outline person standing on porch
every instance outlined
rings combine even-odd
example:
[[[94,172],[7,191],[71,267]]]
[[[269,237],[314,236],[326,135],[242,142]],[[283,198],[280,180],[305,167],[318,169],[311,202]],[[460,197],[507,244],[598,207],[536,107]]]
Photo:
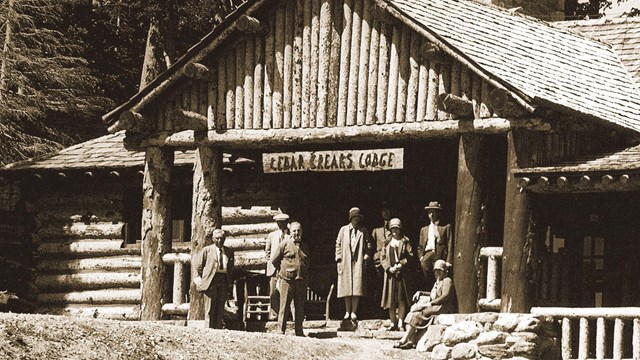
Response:
[[[420,232],[419,245],[417,251],[421,266],[428,286],[432,285],[434,281],[432,273],[433,267],[436,260],[444,260],[451,264],[453,260],[453,235],[450,223],[445,225],[441,218],[443,209],[439,202],[432,201],[425,207],[430,221],[429,225],[421,228]]]
[[[345,319],[357,320],[357,313],[360,297],[365,296],[367,287],[366,278],[366,262],[370,259],[373,249],[368,230],[360,224],[363,218],[359,208],[355,207],[349,210],[349,219],[350,223],[340,228],[336,242],[336,259],[338,276],[337,283],[337,298],[344,298],[346,311],[344,317]]]
[[[205,245],[194,259],[194,265],[197,275],[194,279],[197,291],[202,292],[206,295],[205,302],[205,310],[209,302],[208,310],[209,327],[219,329],[223,327],[224,306],[228,298],[229,285],[230,275],[233,269],[234,259],[234,255],[232,250],[224,246],[225,238],[225,232],[219,228],[213,231],[211,238],[207,237],[205,240]]]
[[[306,298],[309,270],[309,249],[306,243],[302,242],[302,225],[298,222],[293,222],[290,226],[291,235],[287,237],[284,241],[280,243],[274,252],[273,264],[277,270],[278,281],[281,298],[278,319],[278,329],[284,334],[286,330],[286,321],[289,316],[288,311],[290,307],[292,300],[295,308],[295,332],[296,336],[304,336],[303,331],[304,309]]]
[[[381,307],[388,310],[390,319],[392,323],[390,330],[397,330],[403,327],[402,322],[406,315],[408,306],[410,302],[407,284],[412,279],[408,279],[411,273],[409,266],[412,259],[414,258],[413,249],[409,240],[403,233],[400,219],[396,218],[390,220],[389,227],[392,234],[382,254],[381,265],[384,270],[384,282],[381,303]]]
[[[269,285],[270,309],[269,320],[272,321],[277,319],[280,306],[280,294],[276,285],[277,283],[277,274],[276,269],[273,263],[274,252],[282,241],[283,242],[290,232],[288,227],[289,215],[282,213],[274,216],[273,219],[276,223],[279,229],[268,234],[265,247],[267,262],[266,274],[270,280]]]
[[[373,303],[376,304],[380,303],[382,296],[382,292],[384,281],[385,271],[382,266],[381,259],[385,251],[386,246],[391,237],[391,233],[389,225],[391,218],[391,211],[388,203],[384,202],[383,201],[381,209],[381,216],[383,220],[383,226],[374,228],[372,232],[372,241],[376,246],[376,250],[373,257],[374,261],[375,271],[371,279],[373,283],[370,290],[373,294]]]

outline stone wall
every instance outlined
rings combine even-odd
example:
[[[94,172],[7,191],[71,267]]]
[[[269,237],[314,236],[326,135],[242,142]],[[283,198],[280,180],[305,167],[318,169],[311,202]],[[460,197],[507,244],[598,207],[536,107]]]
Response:
[[[427,352],[427,358],[436,360],[453,359],[560,359],[559,336],[559,330],[551,318],[536,316],[529,314],[476,313],[470,314],[439,315],[432,326],[419,334],[418,351]]]

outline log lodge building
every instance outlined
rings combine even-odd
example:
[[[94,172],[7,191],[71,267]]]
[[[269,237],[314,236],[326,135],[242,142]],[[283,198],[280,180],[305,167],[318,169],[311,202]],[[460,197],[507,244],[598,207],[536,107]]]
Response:
[[[622,308],[608,311],[628,320],[627,307],[640,305],[639,266],[633,254],[640,254],[640,223],[634,218],[640,207],[640,97],[635,53],[611,33],[614,27],[640,28],[637,21],[550,24],[469,0],[250,0],[242,5],[176,63],[123,104],[103,117],[113,133],[46,157],[5,167],[0,174],[22,191],[13,238],[3,244],[28,257],[38,272],[25,277],[39,307],[51,312],[114,318],[154,320],[180,315],[196,320],[203,317],[203,297],[190,287],[190,254],[202,248],[204,235],[219,227],[227,230],[246,284],[263,284],[264,236],[275,227],[270,217],[283,210],[302,223],[313,252],[311,290],[326,295],[335,278],[334,249],[338,228],[347,223],[347,209],[359,205],[369,229],[379,225],[380,202],[389,201],[415,243],[426,218],[422,209],[430,199],[442,202],[446,219],[455,225],[454,276],[461,312],[491,311],[540,313],[562,317],[575,316],[569,309]]]

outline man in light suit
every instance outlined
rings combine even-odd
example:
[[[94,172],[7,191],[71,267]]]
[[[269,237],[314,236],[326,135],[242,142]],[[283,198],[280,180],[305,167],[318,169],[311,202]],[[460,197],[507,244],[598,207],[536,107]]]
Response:
[[[445,224],[441,221],[442,207],[438,201],[432,201],[424,208],[427,210],[430,224],[421,228],[420,233],[419,245],[417,250],[420,262],[424,275],[427,280],[427,286],[431,286],[435,280],[432,273],[434,264],[436,260],[443,260],[449,263],[453,263],[453,233],[450,224]]]
[[[225,236],[225,232],[219,228],[213,231],[211,238],[204,239],[206,246],[198,253],[194,259],[194,266],[197,276],[193,279],[197,290],[204,293],[207,297],[205,300],[205,309],[208,301],[209,328],[221,329],[223,326],[224,306],[228,298],[229,283],[230,275],[233,269],[234,257],[232,250],[224,246]]]
[[[289,234],[289,230],[288,226],[289,216],[283,213],[274,216],[273,218],[279,229],[268,234],[265,247],[267,262],[266,274],[270,281],[269,285],[270,309],[269,320],[273,321],[277,319],[280,306],[280,294],[277,288],[277,275],[276,268],[273,263],[275,252],[281,242],[284,241]]]

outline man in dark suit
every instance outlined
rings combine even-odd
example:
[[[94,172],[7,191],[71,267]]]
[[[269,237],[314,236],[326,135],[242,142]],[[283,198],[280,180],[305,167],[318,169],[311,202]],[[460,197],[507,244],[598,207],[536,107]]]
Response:
[[[286,321],[290,305],[293,299],[295,310],[294,322],[295,320],[295,332],[296,336],[304,336],[303,331],[304,309],[305,304],[309,272],[309,249],[306,243],[302,243],[302,228],[300,222],[294,222],[290,224],[290,234],[275,250],[273,260],[273,264],[277,270],[279,287],[281,298],[278,319],[278,329],[284,334],[286,330]]]
[[[434,264],[436,260],[444,260],[449,263],[453,263],[453,234],[450,224],[444,224],[441,220],[442,208],[439,202],[433,201],[424,209],[427,210],[430,224],[420,229],[420,234],[419,245],[417,250],[420,262],[424,275],[427,280],[427,286],[433,285],[434,280],[432,272]]]
[[[228,298],[229,281],[231,273],[233,269],[234,257],[232,250],[224,246],[225,236],[225,232],[219,228],[213,231],[211,238],[204,239],[207,245],[198,253],[194,259],[194,267],[197,276],[193,279],[197,290],[204,293],[207,297],[205,300],[205,310],[208,302],[209,327],[219,329],[223,327],[224,306]]]

